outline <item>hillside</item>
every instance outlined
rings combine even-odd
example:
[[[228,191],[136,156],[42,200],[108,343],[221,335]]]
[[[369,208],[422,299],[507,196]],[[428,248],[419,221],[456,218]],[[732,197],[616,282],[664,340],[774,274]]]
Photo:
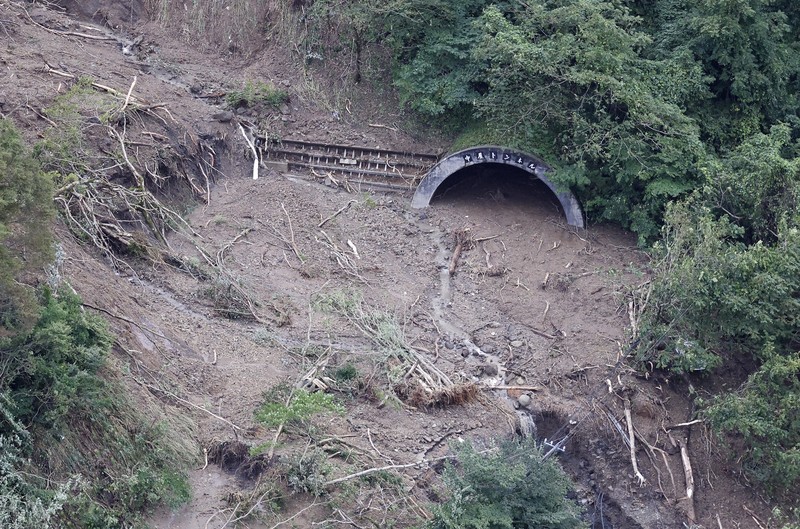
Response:
[[[102,177],[128,189],[149,188],[160,202],[141,207],[141,195],[125,195],[131,217],[115,223],[105,216],[123,195],[94,210],[74,192],[87,182],[67,179],[60,190],[67,206],[55,222],[59,275],[81,298],[85,311],[105,318],[114,337],[109,376],[121,380],[141,413],[167,432],[166,438],[184,457],[192,497],[183,504],[144,515],[153,528],[276,527],[289,519],[298,526],[412,527],[431,517],[432,504],[442,499],[441,475],[451,444],[467,439],[482,449],[496,439],[527,435],[551,443],[567,436],[563,452],[555,455],[575,484],[570,493],[593,528],[763,527],[774,506],[750,486],[736,462],[695,414],[690,378],[637,369],[630,355],[652,266],[633,234],[603,223],[579,231],[567,225],[552,193],[518,175],[463,178],[424,210],[411,210],[409,192],[381,192],[320,178],[294,177],[264,166],[257,181],[240,123],[276,138],[434,154],[448,152],[453,140],[404,111],[384,79],[354,83],[341,64],[307,63],[291,47],[291,35],[248,49],[209,20],[205,35],[188,19],[167,19],[144,3],[92,2],[0,2],[0,114],[15,124],[28,144],[66,145],[73,158],[50,146],[52,168]],[[295,393],[288,388],[317,388],[347,410],[340,414],[322,402],[312,415],[272,421],[256,415],[264,403],[291,403]],[[248,83],[284,93],[279,103],[230,108],[228,95],[247,89]],[[379,478],[325,483],[357,472],[384,467]],[[737,385],[747,376],[743,367],[731,370],[716,385]],[[627,444],[630,427],[635,429],[636,477]],[[686,459],[690,459],[695,494],[687,500]],[[269,21],[296,13],[288,9],[268,13]],[[136,211],[147,211],[155,221],[136,221]],[[305,493],[292,486],[291,475],[302,481]],[[71,223],[65,211],[89,220]],[[464,250],[452,260],[459,240]]]

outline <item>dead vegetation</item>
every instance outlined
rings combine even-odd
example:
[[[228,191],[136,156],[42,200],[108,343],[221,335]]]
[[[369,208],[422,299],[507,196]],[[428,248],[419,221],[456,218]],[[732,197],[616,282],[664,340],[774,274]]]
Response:
[[[323,311],[337,314],[343,317],[379,348],[381,357],[376,359],[383,367],[388,385],[396,395],[408,405],[425,408],[455,404],[463,404],[474,401],[481,392],[473,382],[455,382],[429,359],[426,354],[408,344],[403,334],[402,328],[392,316],[385,312],[367,307],[359,294],[338,291],[330,293],[318,295],[314,302],[317,308]]]
[[[122,255],[160,262],[169,257],[168,231],[197,235],[179,213],[162,199],[169,193],[187,195],[209,202],[210,186],[218,169],[216,148],[225,147],[221,138],[201,138],[181,129],[164,104],[153,104],[135,95],[136,76],[126,92],[45,65],[45,72],[68,80],[70,87],[43,111],[50,126],[35,151],[45,168],[58,174],[55,199],[69,228],[77,238],[98,248],[118,267],[127,265],[118,257]]]

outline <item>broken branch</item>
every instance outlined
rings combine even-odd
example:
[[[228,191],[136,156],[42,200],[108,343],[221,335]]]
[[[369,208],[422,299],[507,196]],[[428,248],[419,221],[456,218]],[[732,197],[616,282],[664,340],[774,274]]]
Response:
[[[357,200],[350,200],[347,204],[328,217],[323,220],[318,224],[318,228],[322,228],[325,224],[343,212],[352,204],[357,202]]]
[[[694,481],[691,463],[688,452],[688,449],[685,442],[679,441],[681,457],[684,469],[686,485],[686,497],[688,501],[687,515],[691,524],[695,523],[696,515],[694,505]]]
[[[469,249],[472,245],[473,241],[470,237],[469,228],[465,228],[465,229],[454,232],[455,245],[448,269],[450,275],[453,275],[456,269],[461,254],[464,248]]]
[[[646,480],[639,470],[636,457],[635,438],[634,430],[631,413],[630,402],[626,398],[624,410],[627,424],[631,460],[634,473],[641,487],[645,484]]]
[[[247,134],[243,126],[239,122],[239,128],[247,144],[250,148],[254,158],[253,173],[253,180],[257,180],[259,176],[259,156],[254,144],[250,139]]]

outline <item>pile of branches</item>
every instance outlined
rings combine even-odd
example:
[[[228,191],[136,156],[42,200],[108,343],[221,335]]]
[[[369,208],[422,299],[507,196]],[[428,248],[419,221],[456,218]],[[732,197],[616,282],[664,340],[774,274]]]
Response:
[[[166,236],[168,231],[185,231],[196,235],[179,213],[158,198],[171,189],[188,189],[190,195],[208,202],[217,159],[213,138],[201,138],[181,128],[164,104],[152,104],[134,95],[135,77],[127,93],[55,69],[47,65],[45,71],[91,89],[102,95],[102,105],[108,108],[102,115],[88,115],[78,102],[68,101],[76,108],[73,115],[42,116],[53,126],[48,132],[55,140],[55,156],[46,152],[42,160],[45,168],[60,174],[61,186],[56,190],[54,198],[70,230],[81,240],[91,243],[105,253],[116,267],[123,264],[120,255],[130,255],[156,260],[162,259],[161,247],[169,248]],[[64,142],[62,131],[70,127],[80,131],[79,136]]]
[[[478,399],[480,393],[478,387],[472,382],[462,383],[451,380],[449,376],[441,370],[422,352],[415,349],[408,344],[398,323],[390,314],[365,307],[363,300],[359,295],[339,291],[317,297],[316,304],[323,310],[341,315],[386,354],[385,362],[388,380],[396,395],[407,404],[412,406],[426,408],[456,404],[463,404]]]

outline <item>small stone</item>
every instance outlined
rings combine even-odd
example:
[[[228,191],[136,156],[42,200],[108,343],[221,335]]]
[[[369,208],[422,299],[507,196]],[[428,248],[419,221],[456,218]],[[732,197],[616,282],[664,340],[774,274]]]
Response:
[[[524,394],[520,396],[517,400],[520,405],[520,406],[527,407],[531,404],[531,398],[528,394]]]
[[[230,122],[234,117],[233,112],[229,111],[222,111],[216,113],[212,115],[212,119],[213,119],[219,122]]]
[[[491,363],[488,363],[483,365],[483,372],[488,376],[493,376],[498,374],[498,368],[495,364]]]
[[[461,356],[465,358],[469,356],[470,354],[470,353],[467,349],[463,349],[460,354],[461,354]]]
[[[525,380],[522,376],[516,378],[516,383],[517,385],[521,385],[525,384]]]
[[[202,85],[198,84],[192,84],[190,87],[190,92],[193,94],[199,94],[201,93],[203,88]]]
[[[454,348],[454,344],[450,341],[445,341],[445,347],[448,349],[452,349]]]
[[[510,346],[516,348],[518,348],[522,346],[523,344],[524,343],[520,340],[515,340],[510,342]]]
[[[281,105],[280,110],[281,114],[286,115],[288,115],[290,112],[288,105],[283,104],[285,105]]]

